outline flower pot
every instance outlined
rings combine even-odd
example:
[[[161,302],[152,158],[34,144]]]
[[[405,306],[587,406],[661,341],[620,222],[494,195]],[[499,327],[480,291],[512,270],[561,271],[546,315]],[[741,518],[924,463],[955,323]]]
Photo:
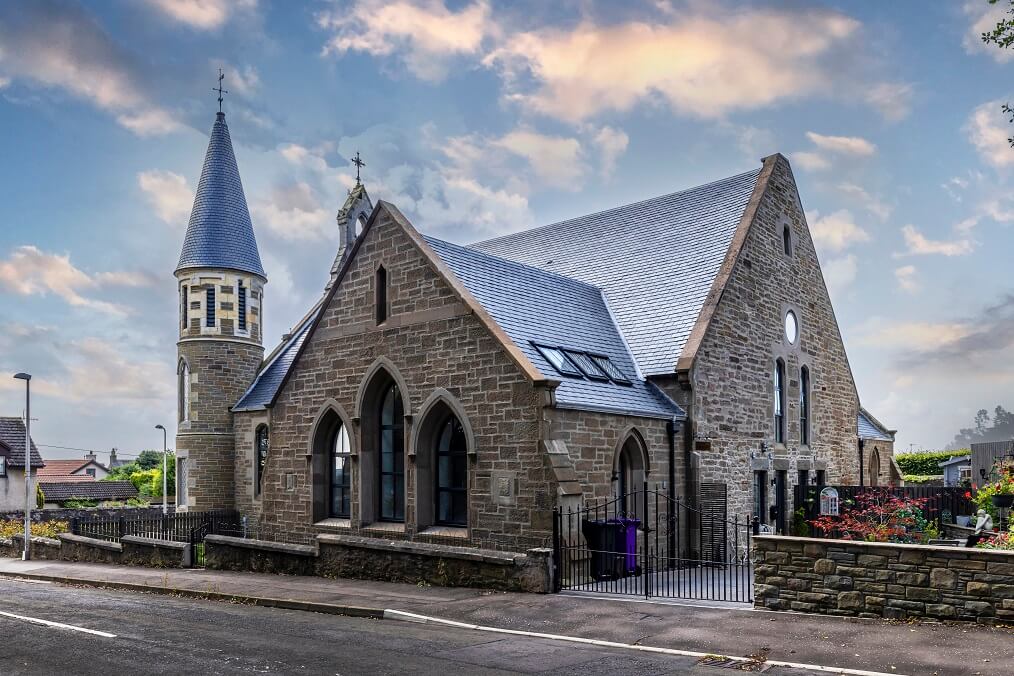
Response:
[[[1014,503],[1014,494],[999,494],[991,496],[992,504],[997,507],[1002,508],[1010,508]]]

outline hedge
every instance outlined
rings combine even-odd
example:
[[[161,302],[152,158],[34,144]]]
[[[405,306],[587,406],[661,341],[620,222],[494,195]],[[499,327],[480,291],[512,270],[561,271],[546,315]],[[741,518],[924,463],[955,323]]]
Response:
[[[950,451],[933,451],[898,454],[894,458],[904,474],[919,475],[935,475],[941,473],[940,462],[948,460],[953,457],[970,455],[970,449],[962,449]]]

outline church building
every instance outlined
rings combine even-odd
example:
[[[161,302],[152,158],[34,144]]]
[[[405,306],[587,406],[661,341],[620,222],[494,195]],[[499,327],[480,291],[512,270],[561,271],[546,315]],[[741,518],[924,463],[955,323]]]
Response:
[[[586,216],[464,246],[433,238],[387,201],[374,204],[359,180],[337,214],[337,253],[331,271],[321,270],[321,298],[265,356],[263,322],[271,297],[224,115],[217,113],[176,275],[179,297],[177,478],[180,509],[236,509],[262,539],[337,533],[518,551],[550,543],[553,509],[635,494],[642,485],[694,503],[718,499],[724,512],[786,530],[794,484],[859,484],[876,446],[878,475],[886,484],[894,452],[887,440],[861,443],[860,433],[894,435],[860,409],[859,398],[789,163],[780,153],[763,159],[760,166],[714,182]]]

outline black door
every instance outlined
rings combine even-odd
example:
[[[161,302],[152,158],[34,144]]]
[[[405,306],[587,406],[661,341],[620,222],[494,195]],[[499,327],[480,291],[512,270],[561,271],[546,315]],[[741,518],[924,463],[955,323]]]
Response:
[[[787,470],[776,470],[776,484],[775,488],[776,492],[775,500],[776,506],[776,524],[777,532],[783,534],[787,532],[786,522],[787,518],[786,496],[787,482]]]

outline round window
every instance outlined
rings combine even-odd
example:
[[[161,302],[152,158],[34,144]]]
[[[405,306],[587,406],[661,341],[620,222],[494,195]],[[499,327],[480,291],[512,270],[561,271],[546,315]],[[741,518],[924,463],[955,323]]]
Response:
[[[794,312],[790,310],[787,313],[785,317],[785,323],[784,325],[786,338],[790,344],[795,344],[798,337],[798,324],[796,316]]]

